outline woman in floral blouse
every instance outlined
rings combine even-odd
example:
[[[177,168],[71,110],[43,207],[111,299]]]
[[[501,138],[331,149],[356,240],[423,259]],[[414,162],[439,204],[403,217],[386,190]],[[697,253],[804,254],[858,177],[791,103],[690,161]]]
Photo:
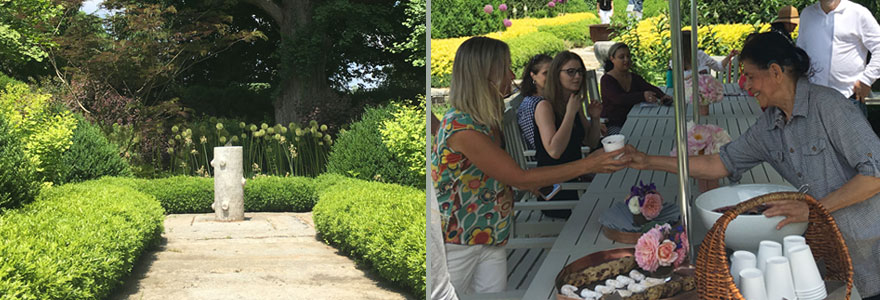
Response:
[[[600,150],[582,159],[561,165],[522,170],[502,148],[502,135],[500,131],[504,106],[503,99],[510,91],[513,74],[510,68],[510,54],[508,46],[501,41],[484,37],[472,37],[460,46],[455,56],[450,93],[451,108],[442,119],[431,156],[431,173],[439,205],[450,278],[457,292],[463,294],[500,292],[506,288],[506,253],[502,247],[507,242],[512,219],[513,200],[511,186],[524,190],[531,190],[558,182],[562,182],[586,173],[613,172],[625,167],[629,160],[627,155],[616,161],[612,158],[623,150],[606,153]]]

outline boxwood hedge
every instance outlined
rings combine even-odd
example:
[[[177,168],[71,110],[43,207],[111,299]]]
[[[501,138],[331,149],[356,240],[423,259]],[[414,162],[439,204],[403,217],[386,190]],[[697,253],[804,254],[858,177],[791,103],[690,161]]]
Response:
[[[370,265],[385,279],[406,288],[416,295],[425,295],[425,191],[410,187],[355,179],[349,179],[343,184],[332,184],[333,175],[325,177],[318,177],[319,185],[324,187],[319,193],[320,201],[314,206],[313,217],[317,230],[324,240],[363,263]]]
[[[8,211],[0,217],[0,299],[102,299],[129,274],[136,259],[146,248],[160,236],[164,217],[162,208],[153,197],[124,186],[103,184],[96,181],[44,189],[34,202],[19,209]]]
[[[213,212],[211,205],[214,200],[214,184],[212,178],[184,176],[176,176],[159,179],[142,179],[111,177],[105,177],[99,181],[106,183],[131,187],[154,197],[159,201],[167,213],[204,213]],[[245,212],[274,212],[278,211],[295,212],[311,211],[318,198],[310,177],[258,177],[247,181],[244,190]]]

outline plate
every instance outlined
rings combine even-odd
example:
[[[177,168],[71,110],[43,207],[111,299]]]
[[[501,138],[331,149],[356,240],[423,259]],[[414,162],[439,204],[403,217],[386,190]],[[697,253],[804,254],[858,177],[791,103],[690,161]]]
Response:
[[[564,279],[570,274],[581,271],[586,268],[599,265],[606,262],[620,258],[634,255],[635,248],[620,248],[595,252],[574,261],[563,268],[556,277],[554,286],[557,300],[577,300],[577,299],[565,296],[558,292],[561,286],[565,284]],[[660,300],[683,300],[698,299],[696,289],[668,298],[663,298]],[[682,266],[675,271],[673,276],[693,276],[694,272],[694,268],[689,266]],[[615,296],[619,299],[619,296]]]

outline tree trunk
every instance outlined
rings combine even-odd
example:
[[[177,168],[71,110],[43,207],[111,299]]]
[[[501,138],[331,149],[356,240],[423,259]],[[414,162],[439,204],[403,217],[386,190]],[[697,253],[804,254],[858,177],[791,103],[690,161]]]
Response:
[[[329,100],[335,94],[329,84],[327,77],[324,58],[320,61],[310,62],[314,67],[309,70],[296,69],[290,72],[290,77],[281,79],[279,87],[280,91],[274,102],[276,123],[285,124],[292,122],[301,123],[305,117],[314,112],[314,104]],[[259,8],[271,16],[281,32],[282,45],[290,38],[296,35],[299,30],[311,24],[312,20],[313,4],[316,0],[283,0],[280,5],[272,0],[242,0]]]
[[[244,220],[244,201],[243,188],[245,181],[243,177],[243,148],[240,146],[231,146],[227,147],[214,147],[214,158],[211,162],[211,165],[214,169],[214,203],[211,205],[214,210],[217,221],[240,221]]]

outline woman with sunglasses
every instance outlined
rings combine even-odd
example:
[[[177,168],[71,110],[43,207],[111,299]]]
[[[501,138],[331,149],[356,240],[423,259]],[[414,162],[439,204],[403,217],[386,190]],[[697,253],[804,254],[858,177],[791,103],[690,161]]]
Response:
[[[627,118],[628,113],[634,105],[642,102],[655,103],[668,103],[672,98],[637,74],[631,72],[632,62],[628,45],[621,43],[616,43],[609,48],[608,57],[604,63],[606,74],[601,77],[601,95],[604,107],[601,115],[607,119],[608,134],[615,134],[619,133]]]
[[[524,123],[535,129],[531,141],[536,151],[535,157],[538,167],[558,165],[581,159],[581,146],[586,145],[596,150],[599,141],[601,124],[599,122],[602,105],[596,100],[587,107],[592,120],[588,122],[583,110],[587,87],[584,77],[586,70],[581,58],[577,54],[564,50],[549,62],[543,84],[543,97],[527,97],[520,108],[520,112],[531,111],[532,115],[520,117],[520,126]],[[577,192],[573,190],[566,190],[558,193],[550,200],[578,200]],[[569,218],[571,210],[543,210],[544,215],[556,218]]]
[[[513,203],[511,186],[524,190],[533,190],[539,187],[565,181],[583,174],[600,172],[609,173],[623,168],[630,160],[626,155],[615,161],[614,156],[623,153],[623,149],[607,153],[601,149],[585,158],[561,165],[523,170],[501,147],[502,135],[500,131],[504,106],[503,96],[509,93],[513,76],[510,66],[510,54],[508,46],[504,42],[486,37],[471,37],[460,46],[455,56],[450,87],[450,108],[443,116],[431,154],[431,174],[441,216],[441,225],[450,280],[459,294],[500,292],[506,288],[507,274],[506,250],[501,247],[507,243],[512,222]]]

